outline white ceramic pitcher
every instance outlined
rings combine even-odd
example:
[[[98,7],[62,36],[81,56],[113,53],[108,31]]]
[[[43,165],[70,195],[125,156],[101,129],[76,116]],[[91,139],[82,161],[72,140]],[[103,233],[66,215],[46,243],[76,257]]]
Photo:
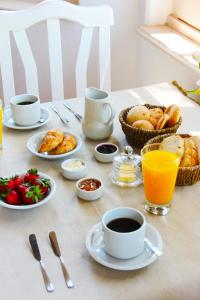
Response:
[[[82,123],[82,128],[85,135],[89,138],[94,140],[103,139],[108,137],[112,134],[113,130],[113,121],[115,114],[113,109],[109,101],[109,96],[107,92],[100,90],[96,88],[91,87],[86,89],[85,96],[85,108],[84,119]]]

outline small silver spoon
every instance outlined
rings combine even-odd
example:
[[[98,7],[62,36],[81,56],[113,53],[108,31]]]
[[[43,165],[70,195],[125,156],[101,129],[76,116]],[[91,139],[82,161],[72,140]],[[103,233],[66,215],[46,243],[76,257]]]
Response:
[[[144,240],[146,244],[149,248],[150,250],[154,252],[157,256],[162,256],[163,254],[163,252],[155,246],[153,244],[148,238],[145,238]]]
[[[39,123],[44,123],[45,121],[45,119],[44,118],[40,118]]]

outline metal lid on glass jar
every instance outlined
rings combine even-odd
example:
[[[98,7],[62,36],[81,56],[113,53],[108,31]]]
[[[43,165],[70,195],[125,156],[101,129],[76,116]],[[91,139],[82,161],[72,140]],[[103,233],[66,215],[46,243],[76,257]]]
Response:
[[[115,157],[113,161],[113,166],[111,175],[111,179],[114,184],[121,186],[136,186],[142,183],[141,174],[141,158],[140,156],[133,153],[133,149],[129,146],[125,146],[123,151],[120,155]]]

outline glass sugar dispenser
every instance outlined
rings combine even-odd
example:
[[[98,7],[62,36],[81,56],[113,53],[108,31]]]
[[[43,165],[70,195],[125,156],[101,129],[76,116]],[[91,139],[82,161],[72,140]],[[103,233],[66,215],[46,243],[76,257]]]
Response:
[[[113,165],[112,169],[111,178],[113,184],[123,187],[132,187],[137,186],[142,183],[141,161],[141,157],[138,155],[133,153],[133,149],[129,146],[125,146],[123,151],[120,155],[115,157],[113,161]]]

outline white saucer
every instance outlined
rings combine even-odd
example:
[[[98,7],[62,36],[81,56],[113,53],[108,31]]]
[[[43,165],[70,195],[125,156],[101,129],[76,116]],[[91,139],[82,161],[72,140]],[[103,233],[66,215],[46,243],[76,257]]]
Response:
[[[45,119],[44,120],[41,124],[41,122],[38,122],[32,125],[28,126],[22,126],[15,124],[13,119],[12,117],[12,113],[10,107],[7,107],[4,111],[3,121],[3,125],[7,127],[12,129],[23,130],[27,130],[34,129],[40,127],[44,125],[50,120],[51,116],[51,114],[47,108],[41,107],[41,119]]]
[[[95,231],[98,229],[96,228],[101,228],[101,223],[97,223],[99,224],[94,225],[90,231],[88,233],[86,239],[86,247],[89,253],[95,261],[109,268],[117,270],[121,270],[126,271],[139,269],[147,266],[154,262],[158,257],[152,251],[147,248],[144,248],[144,251],[139,255],[138,256],[131,259],[125,259],[127,260],[119,259],[115,258],[107,254],[102,246],[98,247],[92,245],[91,240]],[[163,245],[162,238],[160,234],[155,227],[149,224],[147,224],[147,229],[146,236],[158,249],[162,250]]]

